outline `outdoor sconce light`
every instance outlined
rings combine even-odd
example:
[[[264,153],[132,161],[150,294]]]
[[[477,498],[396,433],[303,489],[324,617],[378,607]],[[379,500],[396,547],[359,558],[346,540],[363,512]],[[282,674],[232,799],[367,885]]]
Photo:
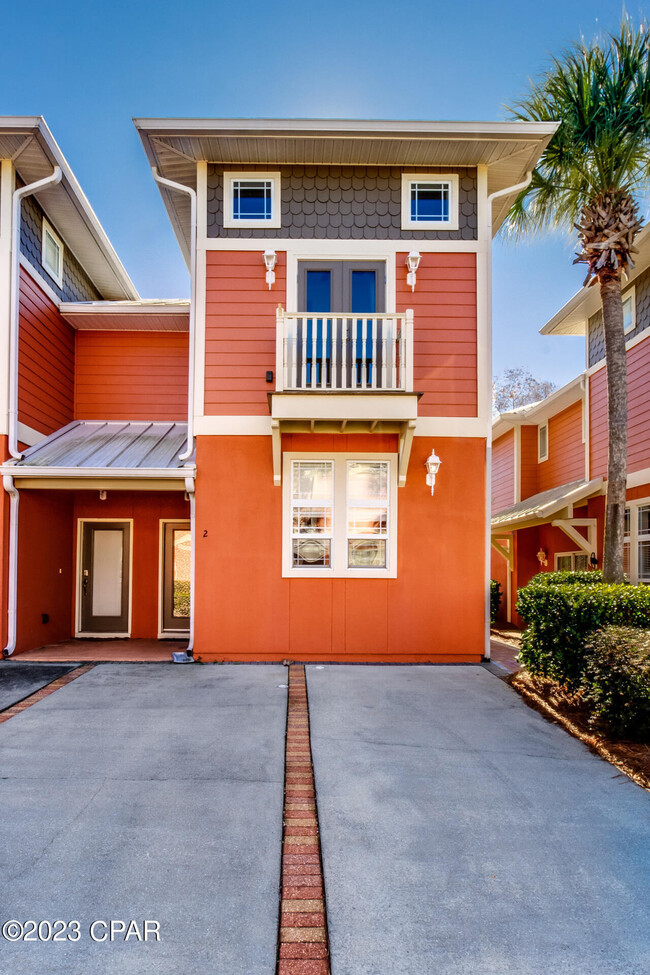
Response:
[[[589,562],[592,569],[596,569],[598,566],[598,558],[595,552],[591,552],[590,558]]]
[[[537,554],[537,558],[541,566],[547,566],[548,564],[547,555],[546,551],[541,547]]]
[[[427,471],[426,478],[426,484],[431,487],[431,495],[434,495],[435,480],[441,464],[440,458],[436,454],[434,449],[425,462],[425,466]]]
[[[266,281],[270,290],[275,281],[275,273],[274,269],[277,261],[277,255],[275,251],[270,248],[263,253],[263,258],[266,269]]]
[[[107,491],[104,489],[100,489],[99,492],[99,500],[104,501],[107,499]]]
[[[407,282],[411,287],[413,292],[415,289],[417,271],[421,260],[421,256],[419,252],[415,251],[411,251],[408,255],[405,263],[408,269],[407,278]]]

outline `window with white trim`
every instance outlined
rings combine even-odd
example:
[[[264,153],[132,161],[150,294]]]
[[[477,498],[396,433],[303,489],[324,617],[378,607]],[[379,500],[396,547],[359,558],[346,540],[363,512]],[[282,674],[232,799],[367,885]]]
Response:
[[[636,329],[636,312],[635,287],[633,286],[625,292],[622,298],[623,313],[624,331],[626,335]]]
[[[64,247],[62,241],[44,217],[42,224],[42,249],[41,262],[44,269],[57,284],[57,285],[62,288],[63,265],[63,259]]]
[[[251,228],[262,227],[279,228],[281,224],[281,174],[277,172],[225,172],[224,177],[224,220],[223,224],[225,228]]]
[[[371,577],[388,578],[396,576],[396,540],[397,471],[395,455],[299,455],[284,454],[284,513],[283,576],[309,577]]]
[[[459,179],[456,174],[415,174],[403,173],[402,178],[402,194],[401,223],[402,229],[412,229],[429,230],[433,229],[452,230],[458,229],[458,193]]]
[[[642,499],[628,505],[625,514],[625,524],[623,566],[626,577],[633,583],[650,583],[650,499]]]
[[[589,560],[589,556],[583,552],[572,552],[568,553],[555,553],[555,571],[584,571],[588,570],[590,565]]]
[[[548,422],[538,425],[538,463],[548,460]]]

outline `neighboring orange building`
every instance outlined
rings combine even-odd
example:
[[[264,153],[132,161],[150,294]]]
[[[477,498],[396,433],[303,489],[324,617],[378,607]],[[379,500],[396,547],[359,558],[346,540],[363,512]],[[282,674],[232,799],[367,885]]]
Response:
[[[139,120],[135,121],[191,275],[192,301],[188,303],[141,301],[41,119],[0,119],[1,191],[0,298],[12,296],[12,235],[20,234],[20,301],[7,303],[6,347],[15,341],[6,396],[3,533],[7,653],[76,636],[189,637],[189,648],[204,660],[325,660],[478,661],[488,650],[489,525],[486,501],[491,413],[490,260],[492,236],[555,128],[551,124],[212,120]],[[432,497],[425,464],[435,452],[441,463]],[[19,225],[11,220],[11,200],[24,183]],[[57,172],[63,173],[59,183],[30,185]]]
[[[608,442],[606,372],[602,318],[598,288],[583,288],[540,330],[546,335],[586,335],[587,371],[543,401],[499,416],[493,423],[492,506],[492,576],[503,584],[502,617],[519,622],[515,608],[517,590],[538,572],[559,569],[582,569],[601,563],[603,544]],[[637,238],[638,258],[623,291],[628,377],[628,501],[625,550],[625,572],[633,583],[650,581],[650,234],[646,229]]]

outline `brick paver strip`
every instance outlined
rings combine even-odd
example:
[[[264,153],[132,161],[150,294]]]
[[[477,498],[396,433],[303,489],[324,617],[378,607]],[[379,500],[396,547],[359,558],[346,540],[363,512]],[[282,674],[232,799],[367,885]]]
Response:
[[[0,712],[0,724],[15,716],[77,678],[94,668],[94,664],[81,666],[56,679],[49,684],[15,704]]]
[[[280,924],[277,975],[330,975],[327,927],[320,844],[309,731],[309,722],[305,670],[303,665],[291,664],[289,669],[288,713],[285,764],[285,791]]]

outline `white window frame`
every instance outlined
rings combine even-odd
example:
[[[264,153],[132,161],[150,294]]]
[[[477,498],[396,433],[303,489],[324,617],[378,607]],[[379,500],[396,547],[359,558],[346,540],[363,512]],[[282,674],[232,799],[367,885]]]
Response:
[[[458,230],[459,222],[459,174],[437,173],[402,173],[401,209],[401,229],[406,230]],[[448,221],[414,221],[411,217],[411,187],[413,183],[447,183],[449,187],[450,200]]]
[[[397,512],[398,495],[397,488],[398,455],[394,453],[334,452],[284,452],[283,457],[283,513],[282,574],[283,578],[348,578],[371,578],[384,579],[397,577],[397,533],[398,529]],[[312,461],[332,461],[334,465],[334,485],[333,526],[331,552],[331,566],[314,568],[296,567],[292,565],[292,462],[297,460]],[[386,550],[388,566],[379,568],[363,567],[349,568],[347,564],[347,470],[349,461],[369,462],[376,461],[389,461],[388,535]]]
[[[624,328],[624,333],[627,335],[631,333],[635,330],[637,325],[636,316],[636,300],[635,285],[631,285],[623,294],[622,299],[623,304],[631,299],[632,305],[632,318],[631,323],[628,327]]]
[[[548,460],[549,452],[549,425],[547,420],[544,423],[538,424],[538,463],[540,463]],[[546,436],[545,453],[542,455],[541,442],[541,433],[542,429],[546,429]]]
[[[133,585],[133,557],[134,519],[127,517],[85,517],[77,519],[75,602],[75,638],[91,638],[95,639],[110,638],[130,639],[132,631]],[[127,632],[87,632],[82,629],[83,545],[84,524],[89,523],[101,523],[128,523],[130,527],[129,536],[129,550],[128,554],[129,568],[128,613]]]
[[[63,279],[64,244],[59,236],[47,220],[43,217],[42,226],[42,240],[41,263],[43,268],[56,284],[62,288]],[[46,238],[48,234],[59,249],[59,268],[58,272],[47,262],[46,251]]]
[[[639,579],[639,544],[640,540],[650,539],[650,536],[642,535],[641,537],[638,529],[638,514],[639,508],[650,506],[650,497],[649,497],[626,502],[626,509],[631,513],[629,518],[630,530],[624,537],[624,544],[629,544],[629,581],[634,584],[650,584],[650,579]]]
[[[281,227],[281,175],[279,171],[270,172],[226,171],[223,175],[223,226],[228,229],[241,228],[247,229],[264,228],[276,229]],[[271,181],[271,219],[238,219],[234,217],[233,183],[238,180],[257,181]]]
[[[561,570],[564,571],[587,571],[585,570],[576,570],[575,565],[575,560],[576,556],[585,556],[587,559],[587,568],[589,568],[589,556],[587,556],[585,552],[577,551],[571,551],[569,552],[557,552],[554,556],[554,567],[555,571],[560,571],[558,568],[558,560],[562,557],[571,557],[571,570]]]

